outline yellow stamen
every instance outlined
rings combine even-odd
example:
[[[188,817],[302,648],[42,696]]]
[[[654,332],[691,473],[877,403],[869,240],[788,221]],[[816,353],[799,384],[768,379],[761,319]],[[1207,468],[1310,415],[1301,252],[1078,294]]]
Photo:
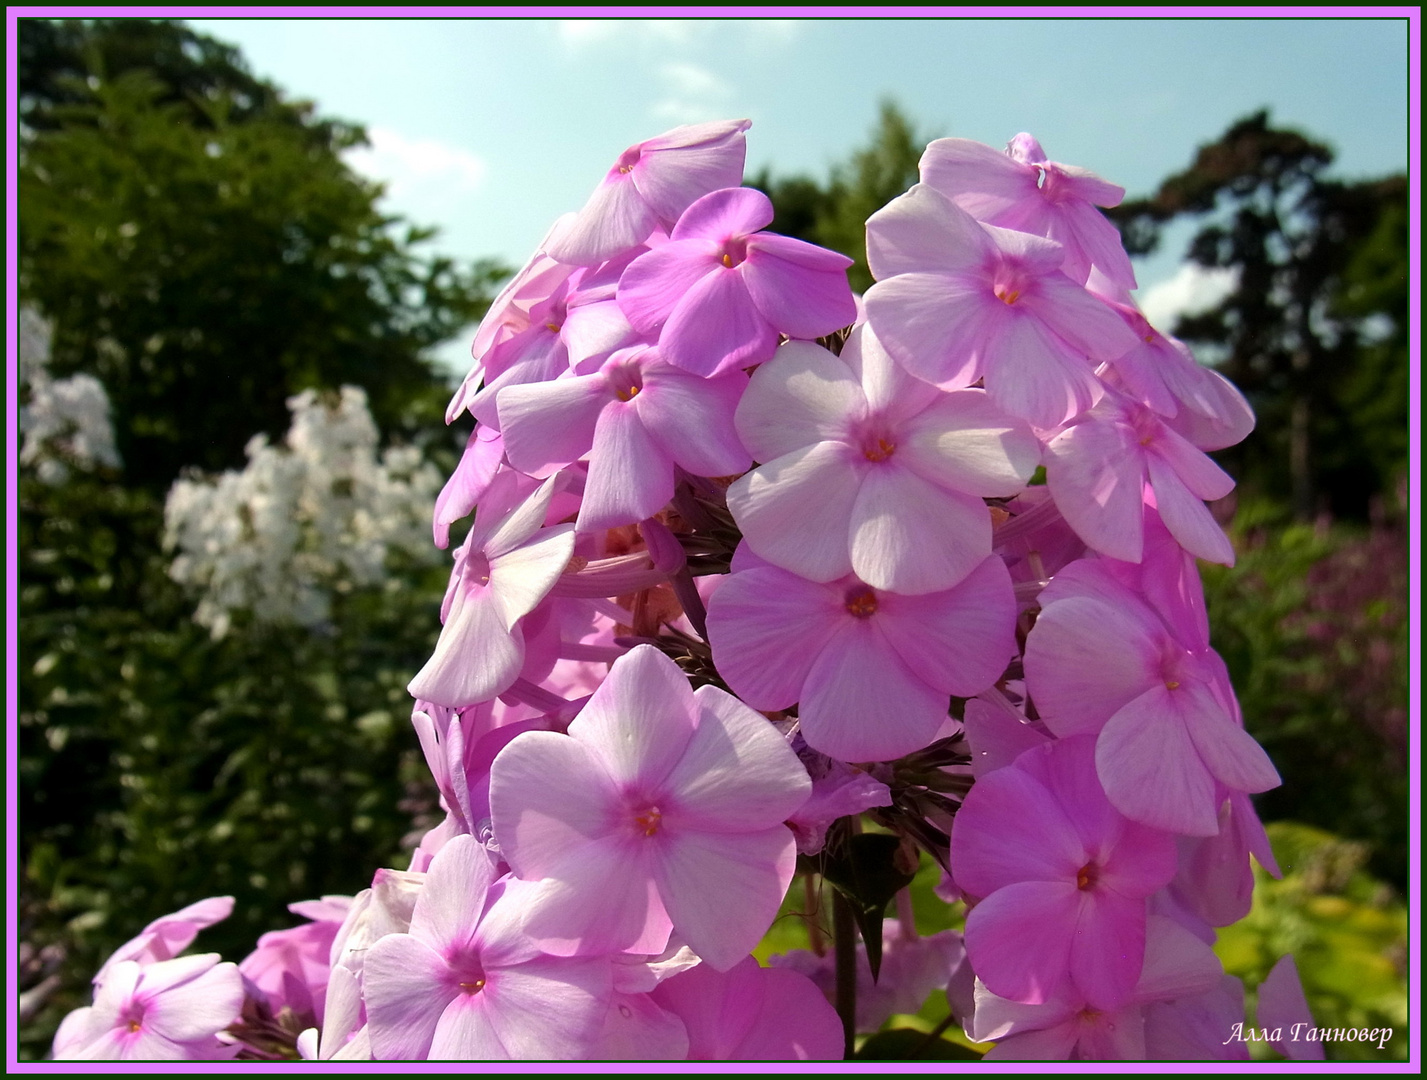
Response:
[[[732,268],[733,264],[730,254],[725,253],[722,257],[722,262],[725,267]]]
[[[662,814],[657,807],[651,806],[640,814],[636,814],[634,819],[636,826],[642,828],[645,837],[652,837],[659,831]]]
[[[878,462],[886,460],[895,452],[896,445],[883,438],[878,438],[875,445],[865,446],[864,455],[869,461]]]
[[[850,613],[859,618],[867,618],[874,614],[878,608],[876,596],[869,588],[848,598],[846,602],[846,608]]]

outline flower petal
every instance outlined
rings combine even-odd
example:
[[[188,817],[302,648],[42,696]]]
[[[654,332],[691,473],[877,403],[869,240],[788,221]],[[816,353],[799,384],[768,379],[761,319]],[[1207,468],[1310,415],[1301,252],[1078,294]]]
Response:
[[[710,832],[740,832],[769,828],[790,818],[811,794],[811,782],[804,766],[769,720],[729,694],[708,684],[693,693],[700,712],[699,724],[684,753],[664,783],[673,800],[666,818],[670,830],[692,829]]]
[[[707,625],[716,666],[731,688],[753,707],[768,710],[784,709],[796,703],[812,664],[838,626],[838,616],[843,614],[836,587],[818,584],[779,568],[764,565],[727,576],[709,601]]]
[[[590,450],[601,411],[615,399],[603,374],[589,375],[502,388],[498,396],[497,406],[507,457],[515,468],[532,476],[543,477],[580,458]]]
[[[982,900],[967,916],[965,939],[968,957],[978,976],[993,993],[1025,1004],[1045,1003],[1066,980],[1079,905],[1079,892],[1073,881],[1025,881],[1006,886]],[[1016,771],[1002,770],[987,780]]]
[[[660,331],[659,345],[661,353],[668,362],[704,377],[759,363],[771,357],[777,346],[777,332],[750,297],[741,266],[730,268],[720,265],[693,285],[678,303]]]
[[[872,619],[848,619],[817,657],[807,677],[799,710],[800,727],[808,746],[842,761],[887,761],[927,746],[948,717],[949,695],[933,688],[903,662]]]
[[[847,279],[846,268],[852,264],[850,259],[803,242],[771,234],[749,238],[747,259],[742,266],[744,280],[753,303],[768,321],[780,332],[794,338],[813,339],[850,325],[857,319],[857,308]],[[808,265],[830,262],[834,265]]]
[[[673,465],[667,454],[650,436],[632,402],[615,401],[604,409],[596,426],[588,476],[576,526],[582,532],[596,531],[637,522],[654,515],[672,498],[675,489]]]
[[[796,852],[792,831],[782,824],[764,831],[729,834],[686,832],[670,845],[658,870],[658,886],[676,933],[715,970],[727,971],[747,956],[772,923],[794,872]]]
[[[1179,704],[1186,686],[1172,691],[1161,682],[1121,708],[1105,725],[1096,744],[1096,768],[1110,802],[1129,818],[1161,829],[1196,836],[1215,835],[1219,828],[1214,780],[1194,746]]]
[[[850,422],[867,412],[862,390],[846,362],[819,346],[808,342],[789,341],[755,371],[736,410],[735,423],[739,436],[756,461],[767,462],[820,442],[845,438]]]
[[[448,985],[446,961],[426,944],[407,934],[391,934],[380,939],[366,952],[364,964],[364,993],[373,1057],[380,1060],[422,1060],[429,1051],[434,1033],[443,1013],[456,994]]]
[[[846,576],[852,569],[848,535],[862,477],[844,444],[823,441],[770,461],[734,483],[727,491],[727,502],[752,551],[767,561],[814,581],[828,581]]]
[[[1041,459],[1040,444],[1026,423],[994,407],[984,391],[969,389],[948,393],[902,425],[898,452],[903,462],[921,476],[943,487],[981,497],[1005,497],[1015,495],[1025,486]]]
[[[991,552],[991,519],[984,503],[976,497],[938,488],[893,460],[866,470],[851,516],[849,538],[853,569],[861,579],[876,588],[911,594],[944,590],[958,583]]]
[[[588,749],[618,788],[636,785],[652,789],[661,785],[685,752],[695,731],[697,706],[686,677],[675,663],[651,645],[639,645],[616,661],[583,710],[570,725],[570,736]]]
[[[696,476],[726,476],[745,472],[753,464],[735,429],[734,416],[749,380],[738,370],[715,378],[704,379],[666,364],[654,364],[643,372],[643,388],[632,402],[649,435],[680,466]]]

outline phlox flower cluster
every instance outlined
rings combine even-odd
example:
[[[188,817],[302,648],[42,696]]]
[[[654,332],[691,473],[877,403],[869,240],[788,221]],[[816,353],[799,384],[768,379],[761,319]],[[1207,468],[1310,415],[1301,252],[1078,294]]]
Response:
[[[414,447],[392,447],[378,454],[378,432],[361,389],[348,386],[332,402],[310,389],[287,400],[293,418],[283,446],[273,446],[261,433],[248,441],[246,468],[212,477],[191,474],[174,482],[165,505],[165,547],[174,553],[169,575],[200,595],[194,619],[222,638],[237,610],[250,612],[258,622],[321,626],[329,617],[334,590],[379,585],[387,579],[389,555],[398,552],[429,565],[433,556],[423,540],[425,517],[440,483],[439,475]]]
[[[56,484],[68,477],[71,466],[87,471],[99,466],[118,469],[121,465],[110,415],[110,401],[101,381],[83,372],[56,380],[49,372],[51,329],[37,311],[26,305],[19,310],[19,374],[22,393],[27,393],[29,400],[20,407],[19,425],[24,436],[19,455],[19,464],[35,467],[37,477],[44,483]]]
[[[1243,397],[1137,312],[1130,263],[1103,214],[1124,191],[1017,135],[1005,153],[954,138],[927,147],[918,184],[867,221],[872,287],[860,301],[847,288],[845,257],[769,231],[771,204],[741,182],[747,120],[683,127],[624,151],[581,211],[564,217],[494,303],[474,342],[474,366],[447,413],[476,419],[463,459],[435,501],[432,535],[442,549],[464,518],[434,653],[412,682],[413,722],[445,811],[404,870],[382,869],[358,897],[293,908],[313,923],[266,937],[244,965],[245,1012],[222,1035],[261,1056],[285,1030],[302,1056],[321,1059],[840,1058],[853,1038],[942,990],[964,1032],[1002,1058],[1221,1058],[1239,1053],[1244,989],[1213,957],[1215,931],[1248,913],[1254,859],[1277,872],[1250,797],[1280,782],[1268,756],[1246,732],[1223,662],[1210,645],[1196,557],[1231,562],[1234,552],[1205,505],[1233,484],[1204,454],[1240,439],[1253,425]],[[838,965],[815,928],[811,948],[762,966],[751,957],[799,873],[814,900],[867,821],[892,834],[899,864],[929,856],[945,873],[937,895],[965,911],[965,931],[921,937],[905,890],[877,945]],[[1260,995],[1271,1012],[1306,1012],[1296,980],[1283,974]],[[303,412],[283,468],[325,441],[319,415]],[[170,502],[176,535],[194,518],[192,491]],[[115,1046],[88,1020],[82,1046]]]

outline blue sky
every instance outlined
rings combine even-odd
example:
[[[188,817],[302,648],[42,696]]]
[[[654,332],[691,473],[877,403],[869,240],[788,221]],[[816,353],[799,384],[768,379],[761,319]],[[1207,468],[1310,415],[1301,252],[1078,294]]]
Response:
[[[354,167],[388,183],[388,209],[441,228],[440,250],[462,257],[495,256],[514,266],[524,261],[556,215],[578,207],[624,147],[682,123],[730,117],[750,117],[748,169],[825,176],[829,166],[867,139],[881,98],[894,98],[929,137],[954,134],[1000,146],[1020,130],[1035,133],[1053,159],[1088,167],[1137,194],[1145,194],[1239,117],[1266,105],[1277,123],[1297,126],[1336,148],[1338,175],[1360,177],[1404,170],[1408,159],[1407,21],[1294,19],[961,20],[957,19],[445,20],[188,20],[194,28],[239,46],[254,70],[330,115],[366,124],[374,146],[353,156]],[[1213,285],[1180,271],[1178,243],[1140,268],[1142,298],[1148,307],[1183,305]],[[441,349],[442,360],[456,370],[468,364],[465,341]]]

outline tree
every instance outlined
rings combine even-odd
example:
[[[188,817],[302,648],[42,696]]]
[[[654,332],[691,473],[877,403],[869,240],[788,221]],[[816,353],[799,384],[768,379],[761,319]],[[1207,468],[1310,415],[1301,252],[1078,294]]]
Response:
[[[1248,394],[1259,416],[1259,433],[1228,457],[1246,488],[1263,492],[1288,491],[1295,515],[1306,520],[1321,510],[1359,519],[1366,518],[1371,496],[1389,491],[1407,465],[1407,293],[1406,178],[1402,175],[1354,183],[1326,176],[1334,155],[1329,147],[1293,130],[1273,127],[1265,110],[1235,123],[1218,140],[1199,148],[1191,167],[1166,179],[1152,197],[1124,203],[1109,213],[1121,227],[1130,254],[1145,254],[1156,248],[1165,223],[1184,215],[1204,222],[1190,247],[1189,259],[1202,267],[1234,270],[1237,287],[1216,309],[1180,322],[1176,334],[1223,355],[1219,368]]]
[[[341,151],[365,140],[360,127],[312,119],[309,107],[289,105],[278,90],[248,75],[235,51],[174,24],[124,21],[55,24],[24,22],[21,82],[30,96],[20,172],[20,282],[22,293],[55,322],[53,369],[60,375],[84,370],[97,376],[110,394],[128,479],[161,493],[185,465],[217,470],[241,464],[243,444],[258,429],[277,437],[286,426],[285,398],[307,387],[363,386],[383,431],[413,433],[447,393],[423,352],[478,319],[502,270],[489,261],[466,267],[418,251],[432,231],[408,227],[376,209],[380,186],[359,178],[342,162]],[[83,81],[71,73],[81,61],[92,66]]]
[[[927,139],[916,133],[912,123],[892,100],[885,100],[880,107],[879,118],[867,145],[853,152],[845,162],[835,165],[825,186],[807,177],[773,178],[767,170],[749,181],[750,185],[766,192],[774,204],[776,215],[771,230],[828,247],[856,260],[848,275],[854,291],[862,293],[874,283],[865,259],[865,219],[918,181],[918,163]]]

